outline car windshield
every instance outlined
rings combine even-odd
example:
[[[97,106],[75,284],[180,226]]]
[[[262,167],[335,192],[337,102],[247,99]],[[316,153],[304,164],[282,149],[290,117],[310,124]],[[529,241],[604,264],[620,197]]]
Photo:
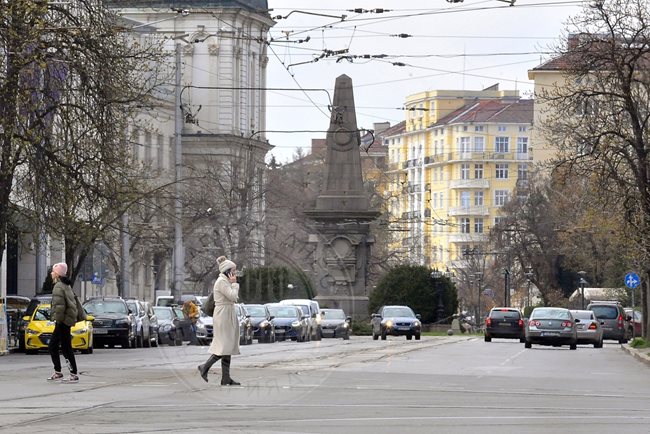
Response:
[[[276,306],[278,307],[273,306],[268,308],[271,314],[277,318],[297,318],[298,314],[296,308],[292,306]]]
[[[154,311],[158,319],[169,320],[173,318],[171,309],[165,308],[156,307],[155,306]]]
[[[134,313],[138,312],[136,311],[138,310],[136,304],[138,303],[132,302],[127,302],[128,308]]]
[[[175,314],[178,319],[182,320],[186,317],[185,316],[184,314],[180,308],[173,308],[173,310]]]
[[[615,306],[601,305],[591,305],[591,309],[595,314],[597,318],[602,319],[617,319],[618,315],[618,310]]]
[[[414,315],[411,309],[409,308],[385,308],[383,312],[383,316],[386,317],[414,317]]]
[[[266,311],[264,307],[260,306],[246,306],[246,310],[251,316],[252,317],[266,317]]]
[[[571,319],[569,311],[565,309],[551,308],[535,308],[531,315],[530,319],[536,319],[540,318],[549,319],[561,319],[565,320],[567,319]]]
[[[593,312],[591,311],[571,311],[572,314],[574,318],[583,320],[584,319],[593,319]]]
[[[328,320],[335,319],[344,319],[346,318],[344,313],[343,310],[323,310],[322,312],[324,316],[324,319]]]
[[[120,301],[104,301],[91,301],[87,303],[84,307],[87,313],[93,315],[105,313],[112,313],[127,314],[127,308],[125,303]]]
[[[50,307],[40,307],[35,311],[33,319],[36,321],[50,321],[51,319],[51,311]]]
[[[503,310],[494,310],[490,312],[490,316],[491,318],[496,320],[507,319],[519,319],[521,314],[517,311],[510,310],[506,309]]]

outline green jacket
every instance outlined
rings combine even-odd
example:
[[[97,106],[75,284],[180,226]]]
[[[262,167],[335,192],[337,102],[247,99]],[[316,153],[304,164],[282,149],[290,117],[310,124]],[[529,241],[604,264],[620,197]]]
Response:
[[[52,292],[52,299],[51,303],[52,315],[52,319],[57,322],[61,322],[71,327],[77,322],[77,308],[74,293],[69,285],[70,281],[63,276],[55,285]]]

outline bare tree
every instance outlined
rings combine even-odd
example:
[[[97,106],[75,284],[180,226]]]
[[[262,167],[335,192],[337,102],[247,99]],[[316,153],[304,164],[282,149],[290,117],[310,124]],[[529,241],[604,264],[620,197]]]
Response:
[[[642,268],[645,286],[642,292],[643,313],[646,322],[643,336],[647,336],[650,317],[648,308],[650,276],[650,160],[649,155],[650,111],[650,9],[646,0],[613,0],[590,2],[581,13],[569,22],[568,29],[570,36],[566,48],[559,53],[558,67],[564,74],[565,82],[536,96],[541,101],[548,103],[548,120],[543,126],[545,135],[560,151],[554,165],[575,176],[589,179],[603,192],[602,199],[609,200],[608,207],[620,209],[629,235],[628,241],[636,246],[636,261]]]
[[[136,115],[155,102],[154,96],[165,78],[165,56],[159,43],[143,38],[136,40],[125,32],[118,18],[95,0],[76,0],[60,3],[18,0],[0,3],[0,122],[2,150],[0,164],[0,256],[4,247],[7,226],[18,206],[28,209],[23,215],[31,219],[36,230],[62,239],[65,243],[66,257],[73,279],[77,276],[79,266],[95,241],[102,238],[107,230],[117,228],[121,214],[144,196],[149,188],[147,179],[132,157],[131,145],[128,141],[127,126],[134,123]]]

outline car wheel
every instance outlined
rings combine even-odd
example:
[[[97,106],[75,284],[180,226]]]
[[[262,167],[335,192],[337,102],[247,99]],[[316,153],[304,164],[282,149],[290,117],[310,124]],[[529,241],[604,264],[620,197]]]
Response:
[[[387,335],[385,330],[382,330],[381,334],[381,338],[382,340],[386,340]]]
[[[180,346],[182,346],[183,342],[182,337],[179,333],[176,337],[175,341],[175,345]]]
[[[151,335],[150,335],[145,339],[143,341],[143,346],[146,348],[150,348],[151,346]]]
[[[575,344],[570,344],[570,350],[576,350],[577,348],[577,344],[573,343]]]
[[[346,334],[343,338],[343,340],[349,340],[350,338],[349,332],[348,334]],[[417,336],[416,339],[418,339]]]
[[[25,340],[24,336],[19,339],[19,352],[25,352],[26,348],[25,347]]]
[[[319,328],[317,328],[315,340],[317,341],[321,341],[322,339],[322,330]]]
[[[422,339],[421,338],[421,334],[420,333],[416,333],[415,335],[415,339],[418,340]]]
[[[602,348],[602,342],[595,342],[593,345],[595,349],[600,348]]]
[[[484,337],[484,341],[487,342],[491,342],[492,338],[490,336],[486,335]]]
[[[159,335],[156,335],[151,343],[151,346],[154,347],[158,347],[159,345]]]
[[[141,348],[144,346],[143,341],[143,337],[142,335],[138,335],[137,337],[136,335],[136,343],[135,347],[137,348]]]
[[[408,340],[412,340],[413,336],[414,335],[409,335],[411,334],[407,335],[406,334],[406,339]]]
[[[619,339],[619,344],[624,344],[628,342],[628,339],[622,338],[624,339]]]
[[[525,338],[520,338],[520,343],[525,343]]]
[[[525,348],[529,349],[532,348],[532,343],[531,343],[527,341],[525,341]]]

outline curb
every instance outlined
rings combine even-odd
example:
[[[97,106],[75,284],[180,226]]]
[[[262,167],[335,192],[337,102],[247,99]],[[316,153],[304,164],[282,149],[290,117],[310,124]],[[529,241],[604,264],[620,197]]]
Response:
[[[639,350],[635,349],[631,347],[627,344],[621,344],[621,348],[626,352],[631,355],[635,358],[649,366],[650,366],[650,355],[647,354],[650,353],[650,349],[646,348]]]

